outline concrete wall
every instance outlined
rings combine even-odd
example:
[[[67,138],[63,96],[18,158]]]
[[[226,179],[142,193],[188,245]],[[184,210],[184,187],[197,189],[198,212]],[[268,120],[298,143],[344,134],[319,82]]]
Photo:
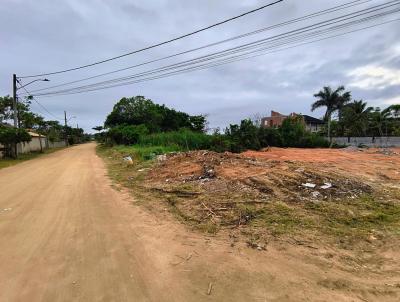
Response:
[[[18,144],[18,153],[20,154],[32,152],[37,152],[41,150],[40,148],[40,144],[39,137],[32,137],[31,141],[27,143],[22,143]],[[65,141],[60,141],[52,142],[48,141],[46,137],[41,137],[42,144],[43,150],[50,148],[59,148],[64,147],[66,146]],[[3,158],[3,153],[0,149],[0,158]],[[1,150],[4,146],[0,144],[0,148]]]
[[[335,137],[331,139],[335,142],[339,144],[351,145],[352,146],[357,146],[361,144],[364,145],[371,147],[400,147],[400,137],[375,137],[375,139],[372,138],[374,137],[351,137],[349,143],[347,137]]]
[[[65,141],[60,141],[52,142],[48,141],[48,148],[58,148],[65,147],[66,145]]]
[[[24,153],[28,153],[38,151],[42,150],[41,149],[41,145],[43,150],[46,149],[47,144],[47,140],[45,137],[41,137],[41,138],[34,136],[36,137],[32,137],[32,139],[30,142],[24,143],[19,143],[17,148],[19,154]]]

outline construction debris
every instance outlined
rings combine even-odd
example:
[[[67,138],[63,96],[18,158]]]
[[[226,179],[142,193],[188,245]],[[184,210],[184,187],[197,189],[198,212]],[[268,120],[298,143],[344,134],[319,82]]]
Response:
[[[277,201],[283,201],[287,204],[304,204],[308,201],[313,202],[335,200],[339,200],[343,198],[355,198],[363,194],[372,192],[372,187],[355,178],[351,179],[337,173],[326,173],[315,167],[293,161],[257,160],[242,155],[229,153],[218,153],[210,151],[193,151],[166,155],[149,170],[143,184],[151,191],[160,193],[159,197],[167,201],[182,218],[192,222],[197,225],[202,225],[206,231],[212,233],[217,231],[219,227],[236,228],[249,225],[255,219],[265,211],[266,207]]]
[[[322,189],[328,189],[332,187],[332,184],[328,182],[327,183],[323,183],[325,184],[320,187]]]
[[[212,290],[213,284],[211,281],[208,286],[207,295],[210,295]]]
[[[133,165],[133,161],[131,157],[132,156],[126,156],[128,157],[124,157],[123,160],[129,165]]]
[[[301,185],[308,188],[315,188],[316,186],[316,184],[310,183],[305,183]]]

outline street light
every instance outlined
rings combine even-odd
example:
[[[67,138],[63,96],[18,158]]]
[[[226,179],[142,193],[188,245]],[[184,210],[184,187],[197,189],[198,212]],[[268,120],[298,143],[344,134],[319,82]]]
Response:
[[[16,88],[16,90],[18,90],[27,86],[37,81],[40,81],[49,82],[50,80],[46,78],[42,79],[36,79],[26,84],[21,86]],[[19,83],[21,85],[21,83],[17,77],[18,84]]]
[[[32,83],[36,82],[37,81],[43,81],[47,82],[50,81],[46,78],[42,79],[36,79],[24,85],[21,84],[18,77],[17,78],[16,74],[13,74],[13,81],[12,79],[13,85],[13,111],[14,127],[16,128],[20,127],[18,125],[18,117],[17,98],[17,90],[24,88]],[[18,87],[17,88],[17,84],[18,83],[22,86]]]

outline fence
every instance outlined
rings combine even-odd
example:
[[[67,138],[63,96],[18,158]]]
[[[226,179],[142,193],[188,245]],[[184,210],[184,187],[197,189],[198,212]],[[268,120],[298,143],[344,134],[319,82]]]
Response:
[[[18,143],[17,148],[18,154],[30,153],[31,152],[36,152],[47,149],[58,148],[65,147],[66,145],[65,141],[61,141],[51,142],[45,137],[40,137],[36,136],[31,138],[33,139],[29,142],[23,143]],[[3,147],[0,143],[0,158],[4,157],[3,156]]]
[[[349,137],[351,138],[345,137],[334,137],[333,136],[332,141],[338,144],[344,145],[355,146],[364,145],[370,147],[400,147],[400,137],[396,136],[398,137]]]

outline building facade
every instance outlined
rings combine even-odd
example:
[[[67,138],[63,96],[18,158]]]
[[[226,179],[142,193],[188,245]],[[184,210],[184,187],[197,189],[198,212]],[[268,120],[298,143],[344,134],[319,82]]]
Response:
[[[284,115],[280,113],[275,111],[271,111],[271,116],[262,118],[261,121],[261,125],[266,128],[271,127],[280,127],[285,119],[291,116],[295,116],[299,115],[295,113],[291,113],[290,115]],[[303,119],[305,125],[305,129],[310,132],[317,132],[321,131],[325,123],[321,120],[307,115],[300,115]]]

